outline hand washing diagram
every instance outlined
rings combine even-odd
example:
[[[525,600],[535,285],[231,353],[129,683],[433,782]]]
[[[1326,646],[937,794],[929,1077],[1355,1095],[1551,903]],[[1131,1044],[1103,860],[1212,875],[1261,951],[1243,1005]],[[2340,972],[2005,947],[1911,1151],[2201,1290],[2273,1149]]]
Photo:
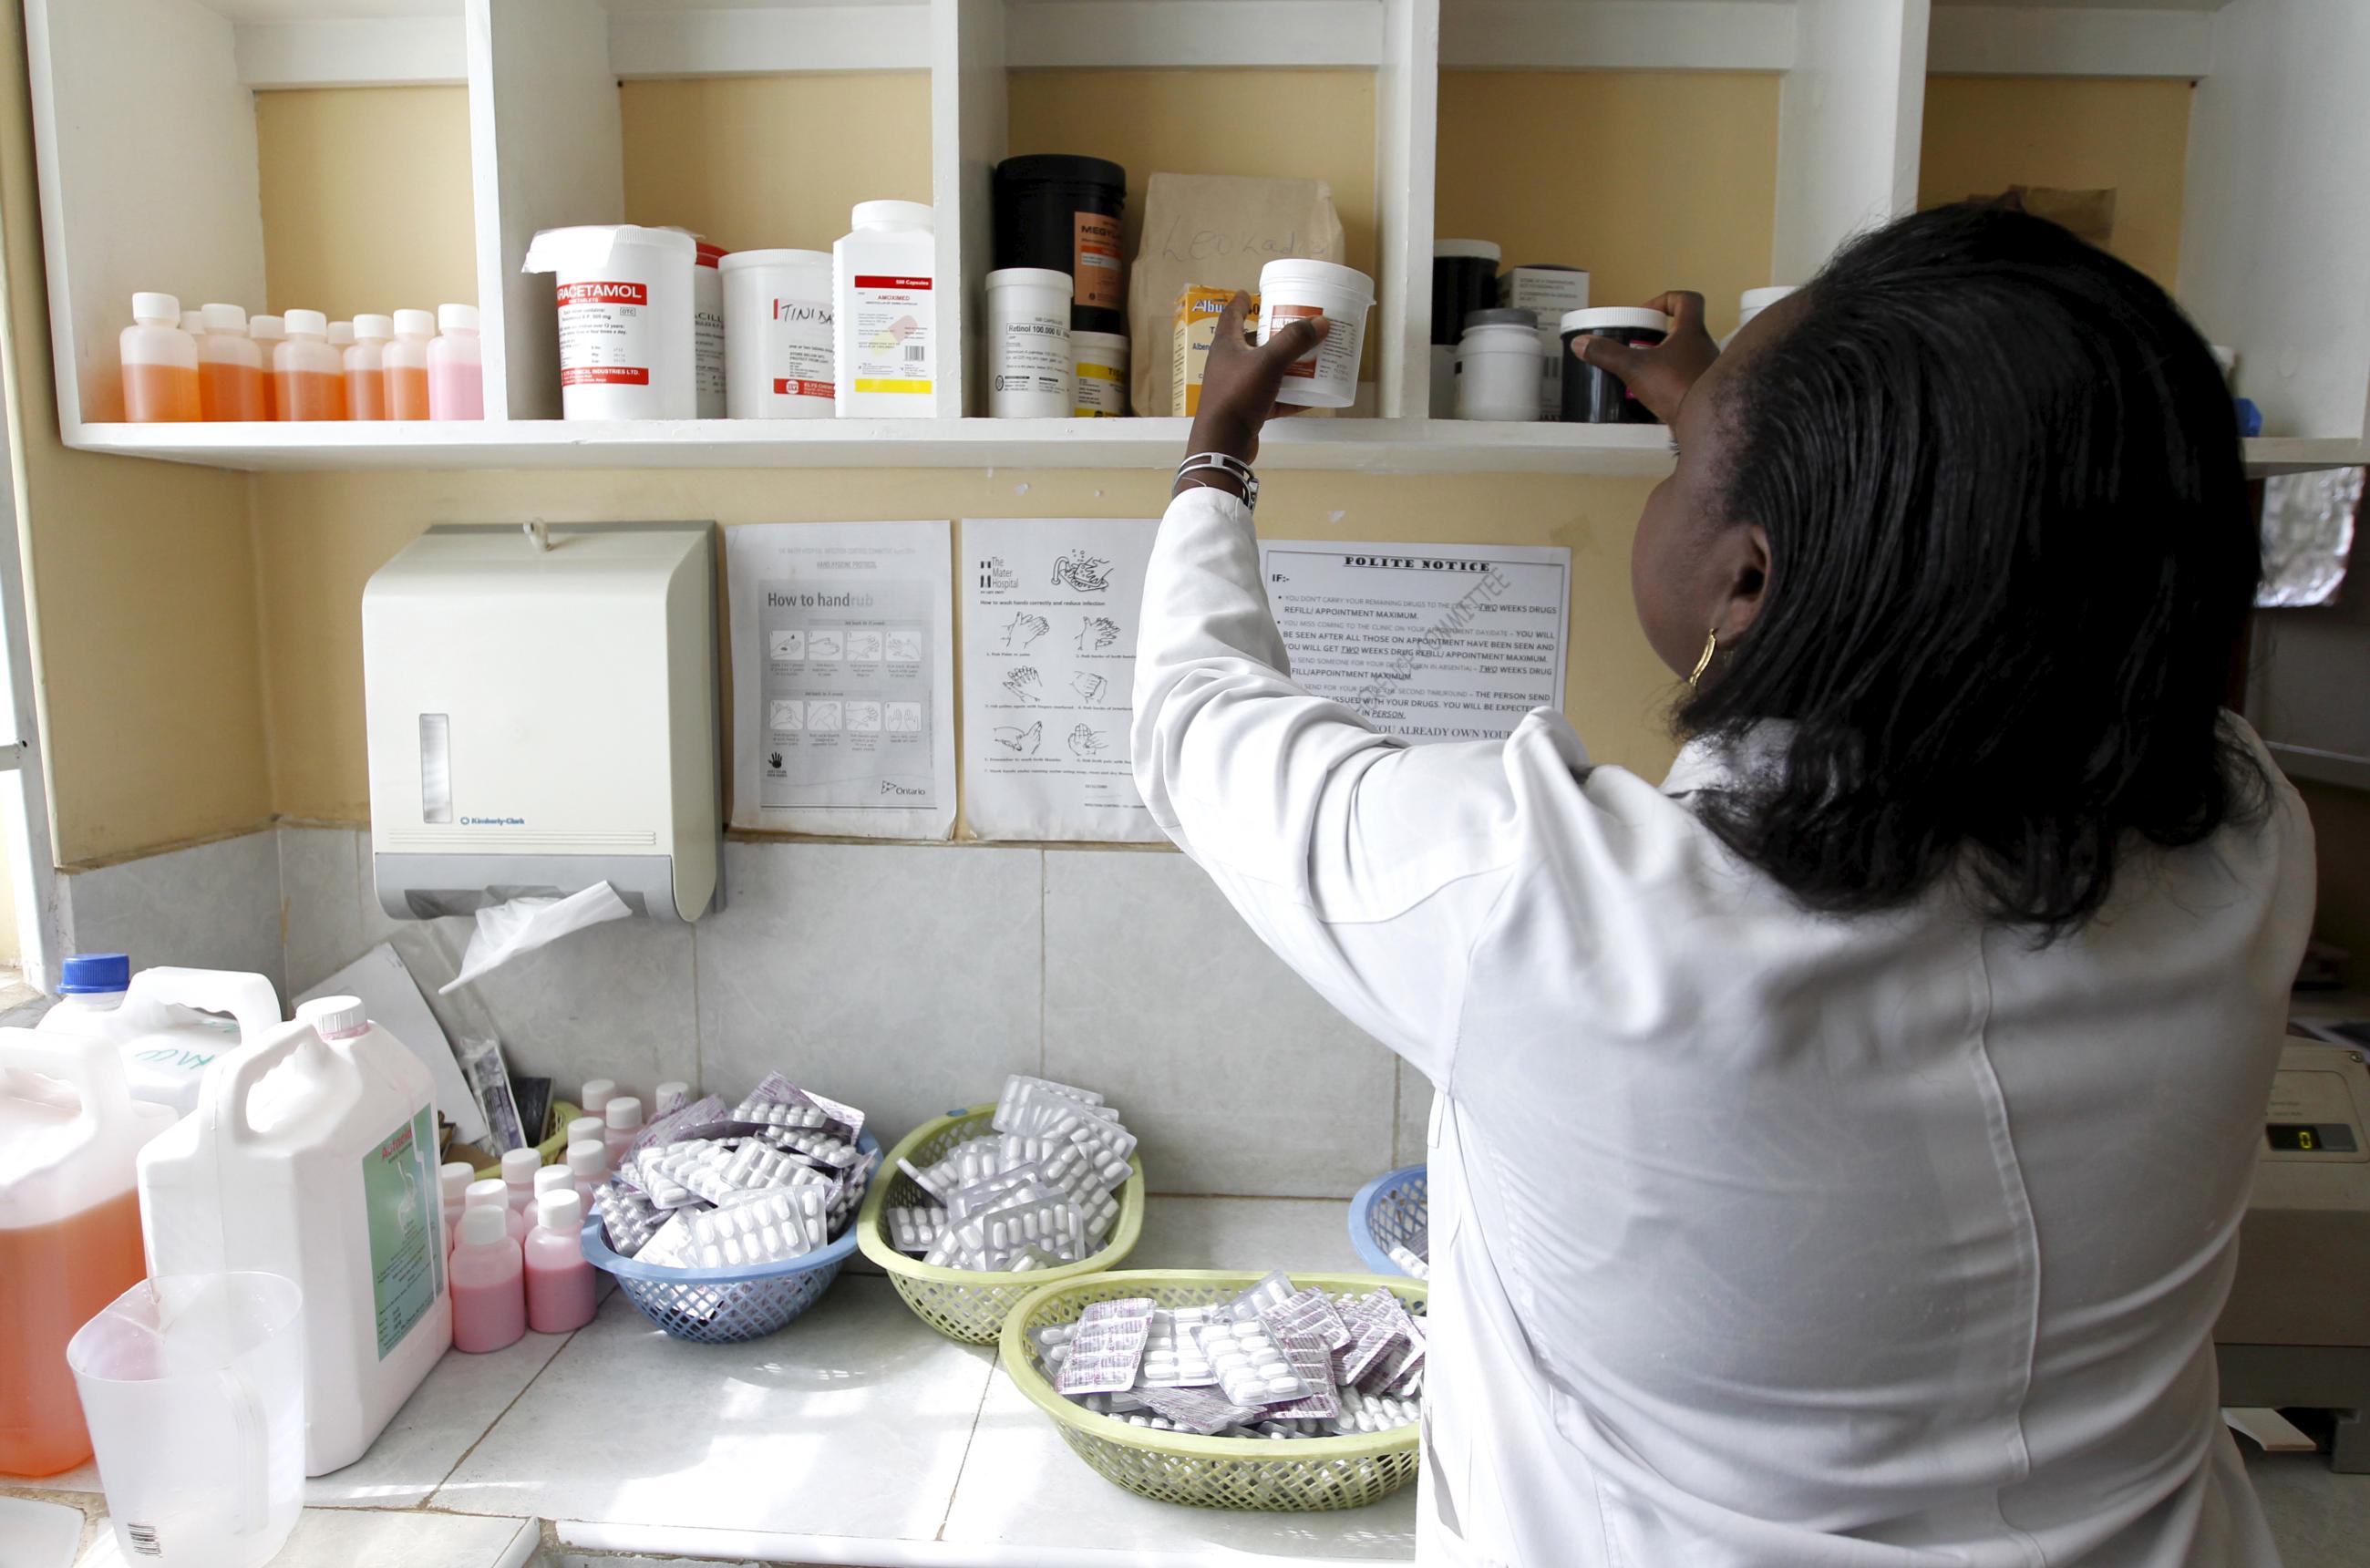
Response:
[[[981,837],[1156,842],[1160,837],[1134,790],[1127,746],[1135,625],[1156,523],[1151,519],[973,519],[961,524],[965,735],[964,777],[966,819]]]

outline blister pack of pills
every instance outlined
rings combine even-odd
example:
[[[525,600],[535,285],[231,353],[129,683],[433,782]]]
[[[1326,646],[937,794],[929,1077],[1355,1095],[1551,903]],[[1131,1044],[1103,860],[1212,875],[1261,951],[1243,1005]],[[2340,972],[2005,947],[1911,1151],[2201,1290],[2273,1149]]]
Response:
[[[944,1208],[930,1205],[890,1205],[884,1213],[892,1245],[896,1251],[917,1256],[926,1254],[935,1241],[946,1232],[949,1217]]]
[[[608,1246],[621,1256],[637,1257],[668,1217],[656,1209],[644,1195],[613,1178],[595,1191],[594,1209],[603,1225]]]
[[[842,1170],[853,1165],[859,1159],[859,1152],[852,1142],[844,1141],[831,1131],[768,1127],[757,1134],[762,1142],[776,1151],[798,1155],[831,1170]]]
[[[943,1148],[926,1167],[901,1158],[898,1167],[923,1196],[944,1208],[946,1223],[933,1226],[912,1214],[890,1220],[892,1244],[937,1266],[987,1272],[1005,1272],[1026,1247],[1038,1250],[1029,1267],[1044,1267],[1043,1258],[1074,1262],[1101,1249],[1117,1225],[1122,1205],[1114,1192],[1130,1178],[1135,1138],[1097,1092],[1020,1074],[1007,1078],[993,1120],[994,1128]]]
[[[830,1230],[823,1191],[816,1184],[777,1189],[747,1201],[691,1216],[689,1222],[694,1252],[700,1267],[750,1266],[800,1256],[827,1245]]]
[[[815,1092],[800,1088],[779,1072],[769,1073],[750,1094],[727,1113],[731,1119],[754,1130],[765,1127],[792,1131],[810,1130],[822,1132],[852,1147],[857,1140],[866,1119],[860,1111]]]
[[[1339,1413],[1340,1405],[1332,1377],[1331,1349],[1320,1335],[1306,1332],[1271,1332],[1272,1339],[1292,1370],[1308,1389],[1305,1397],[1271,1412],[1278,1419],[1330,1419]]]
[[[1159,1310],[1155,1313],[1147,1337],[1139,1379],[1143,1389],[1198,1389],[1214,1386],[1219,1380],[1215,1366],[1197,1339],[1198,1329],[1209,1320],[1197,1309],[1188,1309],[1178,1311]]]
[[[1234,1403],[1263,1406],[1289,1402],[1306,1397],[1310,1390],[1262,1321],[1255,1317],[1245,1320],[1205,1324],[1198,1332],[1198,1340],[1216,1372],[1220,1387]]]
[[[1068,1344],[1068,1353],[1057,1375],[1056,1389],[1065,1396],[1123,1391],[1133,1387],[1156,1305],[1149,1297],[1095,1302],[1083,1311]]]
[[[1394,1244],[1388,1251],[1387,1255],[1393,1262],[1412,1277],[1428,1279],[1430,1271],[1427,1260],[1403,1244]]]
[[[1014,1074],[1007,1078],[991,1124],[997,1133],[1040,1136],[1048,1130],[1053,1121],[1079,1108],[1103,1106],[1105,1098],[1099,1092],[1029,1075]]]
[[[1262,1306],[1260,1314],[1271,1328],[1280,1332],[1309,1332],[1322,1340],[1329,1352],[1348,1347],[1352,1342],[1352,1332],[1329,1297],[1320,1290],[1311,1288],[1294,1293],[1279,1303]]]
[[[1199,1388],[1147,1388],[1138,1390],[1138,1397],[1146,1410],[1174,1424],[1174,1429],[1197,1435],[1209,1435],[1259,1418],[1260,1412],[1255,1407],[1240,1406],[1223,1397]]]

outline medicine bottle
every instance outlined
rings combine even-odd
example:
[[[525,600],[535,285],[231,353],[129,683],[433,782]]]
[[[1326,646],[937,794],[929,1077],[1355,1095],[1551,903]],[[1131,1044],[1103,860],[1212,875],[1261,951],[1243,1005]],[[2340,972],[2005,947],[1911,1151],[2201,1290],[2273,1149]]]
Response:
[[[629,1150],[634,1137],[643,1128],[642,1105],[638,1096],[621,1095],[609,1100],[604,1108],[604,1140],[613,1170],[623,1160]]]
[[[999,418],[1068,418],[1074,411],[1074,369],[1071,342],[1071,281],[1065,273],[1048,268],[1008,268],[989,272],[986,279],[990,416]]]
[[[259,314],[248,317],[248,335],[257,347],[260,362],[265,399],[265,419],[281,420],[277,377],[274,373],[277,348],[287,338],[283,317],[276,314]]]
[[[1582,362],[1572,355],[1572,345],[1582,336],[1604,338],[1641,349],[1660,345],[1668,334],[1671,320],[1662,313],[1646,308],[1616,306],[1577,310],[1565,314],[1560,323],[1563,421],[1592,423],[1624,422],[1656,423],[1661,421],[1610,372]]]
[[[380,314],[366,314],[356,317],[353,323],[355,341],[343,354],[348,397],[348,418],[360,421],[382,421],[387,418],[384,363],[385,348],[393,337],[392,317]]]
[[[247,333],[246,312],[235,304],[207,304],[201,311],[208,330],[198,345],[201,406],[206,421],[261,421],[267,416],[261,354]]]
[[[423,309],[402,309],[393,313],[394,336],[383,351],[385,415],[388,420],[425,420],[431,418],[428,359],[429,345],[434,336],[435,317]]]
[[[903,201],[875,201],[857,203],[851,216],[852,231],[834,247],[834,412],[837,417],[929,417],[934,414],[940,352],[936,312],[934,211],[926,204]]]
[[[538,1199],[536,1225],[523,1246],[526,1320],[532,1331],[541,1333],[567,1333],[590,1322],[596,1307],[594,1273],[581,1250],[582,1204],[574,1191],[554,1190]]]
[[[286,312],[287,338],[274,352],[273,372],[278,387],[281,416],[285,421],[321,421],[341,418],[343,365],[327,340],[328,319],[322,312],[299,309]]]
[[[1435,418],[1463,417],[1455,413],[1455,364],[1467,318],[1473,312],[1496,306],[1501,248],[1484,239],[1435,239],[1432,254],[1432,292],[1430,416]]]
[[[478,310],[467,304],[444,304],[437,309],[439,334],[427,347],[429,417],[435,420],[483,420],[483,374]]]
[[[126,419],[133,422],[192,422],[202,418],[197,343],[182,326],[182,313],[177,297],[163,293],[138,293],[133,295],[134,325],[124,329],[120,340]]]
[[[1010,157],[996,165],[992,179],[995,269],[1048,269],[1064,273],[1073,329],[1123,333],[1125,302],[1121,233],[1125,200],[1126,170],[1116,163],[1087,156],[1047,154]]]
[[[1459,347],[1456,377],[1455,417],[1461,420],[1502,422],[1536,422],[1541,347],[1535,315],[1526,309],[1493,308],[1470,312]]]
[[[508,1231],[501,1211],[479,1205],[465,1210],[460,1236],[449,1262],[453,1348],[466,1353],[481,1354],[499,1350],[522,1339],[527,1326],[521,1243]]]

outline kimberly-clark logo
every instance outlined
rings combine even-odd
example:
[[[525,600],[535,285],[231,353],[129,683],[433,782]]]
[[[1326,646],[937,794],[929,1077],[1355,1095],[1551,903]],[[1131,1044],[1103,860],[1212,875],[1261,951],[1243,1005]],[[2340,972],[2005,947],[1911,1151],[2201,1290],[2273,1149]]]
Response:
[[[525,819],[521,816],[475,816],[464,814],[459,818],[460,825],[470,826],[518,827],[525,825]]]

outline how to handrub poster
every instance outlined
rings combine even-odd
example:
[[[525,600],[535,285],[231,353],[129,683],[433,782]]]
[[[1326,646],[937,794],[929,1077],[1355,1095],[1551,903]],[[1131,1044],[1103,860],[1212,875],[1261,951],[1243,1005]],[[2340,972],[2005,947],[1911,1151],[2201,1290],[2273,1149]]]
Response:
[[[1563,548],[1271,540],[1260,542],[1261,578],[1297,684],[1315,694],[1342,702],[1390,734],[1416,743],[1502,739],[1534,709],[1562,707],[1569,624],[1570,551]]]
[[[733,702],[732,826],[750,829],[911,839],[949,837],[955,814],[950,527],[939,522],[746,525],[726,528]]]
[[[1134,653],[1146,567],[1157,525],[1156,519],[967,519],[962,523],[964,783],[966,821],[984,839],[1163,841],[1135,789],[1129,757]]]

